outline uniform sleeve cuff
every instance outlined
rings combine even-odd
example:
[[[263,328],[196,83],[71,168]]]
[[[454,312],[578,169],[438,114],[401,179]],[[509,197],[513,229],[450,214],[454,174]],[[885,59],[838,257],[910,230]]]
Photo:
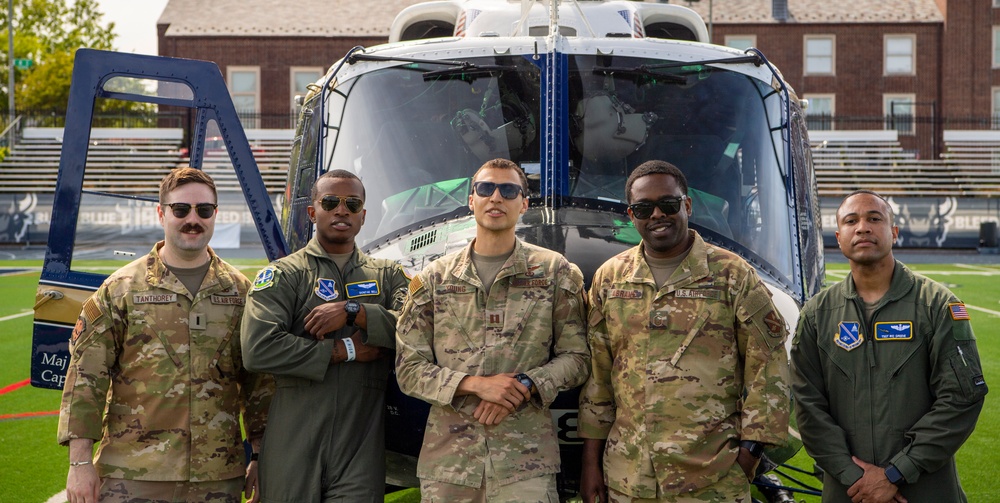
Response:
[[[921,471],[905,453],[899,453],[891,459],[890,463],[898,469],[903,476],[907,483],[915,483],[919,478]]]

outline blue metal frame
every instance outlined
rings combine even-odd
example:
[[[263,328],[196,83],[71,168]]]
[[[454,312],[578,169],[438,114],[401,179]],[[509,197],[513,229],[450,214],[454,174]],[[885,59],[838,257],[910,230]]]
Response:
[[[107,275],[71,271],[71,267],[88,150],[96,97],[183,107],[196,109],[196,122],[191,141],[191,165],[200,168],[203,156],[206,127],[209,120],[217,121],[267,257],[272,260],[285,256],[290,252],[281,230],[280,225],[223,77],[217,65],[212,62],[84,49],[76,52],[66,119],[66,123],[47,246],[40,284],[95,291]],[[72,326],[36,321],[33,334],[31,383],[35,386],[57,388],[51,379],[44,379],[42,373],[52,371],[43,364],[43,358],[68,357],[68,342]],[[105,91],[104,85],[114,77],[128,77],[184,84],[192,91],[193,97],[189,99]]]

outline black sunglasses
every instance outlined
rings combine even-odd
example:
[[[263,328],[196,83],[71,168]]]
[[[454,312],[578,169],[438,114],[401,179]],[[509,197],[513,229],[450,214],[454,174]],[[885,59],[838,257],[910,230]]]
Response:
[[[215,213],[218,205],[211,203],[199,203],[193,206],[197,215],[203,219],[210,219]],[[188,203],[171,203],[163,205],[170,208],[175,218],[185,218],[190,212],[192,208],[192,205]]]
[[[363,209],[364,202],[360,197],[346,196],[326,195],[320,201],[322,209],[326,211],[331,211],[335,209],[343,202],[350,213],[358,213]]]
[[[638,202],[628,206],[632,213],[632,216],[638,219],[647,219],[651,217],[655,208],[659,208],[664,215],[672,215],[679,212],[687,196],[680,196],[678,197],[672,197],[662,198],[654,202]]]
[[[520,184],[510,183],[499,183],[480,181],[473,184],[474,189],[476,194],[481,197],[490,197],[499,188],[501,197],[508,200],[516,199],[519,195],[523,194],[523,189]]]

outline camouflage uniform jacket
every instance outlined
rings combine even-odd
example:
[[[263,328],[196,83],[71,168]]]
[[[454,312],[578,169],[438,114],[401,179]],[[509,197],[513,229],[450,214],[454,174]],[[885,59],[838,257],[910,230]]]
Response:
[[[988,390],[967,309],[945,286],[914,273],[897,260],[888,291],[876,304],[871,320],[866,320],[864,305],[855,288],[852,276],[819,293],[804,305],[791,350],[792,387],[796,402],[796,417],[805,448],[825,472],[823,502],[850,502],[847,491],[864,473],[852,460],[851,455],[881,467],[893,464],[906,479],[899,492],[911,502],[966,502],[955,466],[955,453],[974,430]]]
[[[471,259],[472,246],[436,260],[410,282],[410,294],[397,327],[397,378],[402,392],[432,403],[416,474],[423,479],[474,487],[482,486],[488,456],[500,485],[560,471],[557,441],[548,408],[559,392],[582,384],[588,373],[589,354],[586,343],[585,310],[581,271],[558,253],[519,241],[486,296]],[[474,395],[455,397],[459,382],[467,375],[483,376],[522,371],[530,377],[538,390],[529,403],[494,426],[483,426],[472,415],[480,400]]]
[[[272,388],[259,383],[263,376],[248,373],[243,366],[238,332],[249,282],[240,272],[220,259],[209,249],[211,264],[198,292],[193,297],[159,258],[160,242],[145,256],[121,268],[106,279],[93,296],[86,300],[70,344],[71,359],[63,392],[57,440],[63,445],[78,437],[100,441],[95,464],[101,477],[154,481],[213,481],[243,476],[245,468],[240,423],[241,412],[251,439],[262,436]]]
[[[662,288],[657,289],[640,245],[614,256],[597,270],[590,291],[589,340],[592,353],[592,373],[580,396],[579,432],[582,438],[607,439],[604,459],[605,475],[609,487],[634,497],[655,498],[658,485],[662,494],[676,494],[707,487],[722,479],[736,463],[739,440],[753,440],[770,444],[784,444],[789,416],[788,360],[784,345],[787,331],[766,287],[751,266],[736,255],[705,243],[693,229],[694,243],[688,255]]]

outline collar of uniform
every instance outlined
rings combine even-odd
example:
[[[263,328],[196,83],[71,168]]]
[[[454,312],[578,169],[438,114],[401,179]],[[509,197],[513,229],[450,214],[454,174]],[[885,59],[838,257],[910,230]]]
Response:
[[[162,281],[170,271],[158,253],[165,242],[161,240],[153,246],[152,250],[147,256],[147,274],[146,281],[150,286],[170,289],[180,293],[187,292],[186,288],[181,288],[179,279],[170,275],[174,279],[169,283]],[[233,287],[234,281],[225,268],[221,267],[221,260],[214,252],[211,247],[206,247],[210,258],[210,265],[201,291],[212,290],[208,293],[227,290]]]
[[[694,229],[688,229],[689,235],[693,237],[693,243],[688,254],[668,281],[666,286],[669,291],[695,280],[698,280],[709,275],[708,258],[710,247]],[[646,283],[653,284],[652,274],[644,257],[644,243],[641,243],[633,249],[632,260],[632,276],[629,280],[634,283]]]
[[[496,279],[498,280],[504,277],[527,273],[527,268],[525,250],[522,241],[516,237],[514,250],[498,273]],[[466,282],[477,285],[481,284],[478,276],[473,269],[472,258],[472,252],[474,244],[474,239],[462,252],[460,259],[455,264],[452,274]]]
[[[915,283],[915,279],[913,273],[901,262],[895,259],[893,273],[889,289],[876,306],[878,308],[886,303],[898,300],[908,293]],[[854,299],[858,297],[852,274],[848,272],[848,275],[844,282],[844,289],[843,293],[846,299]]]
[[[318,241],[318,237],[314,236],[303,249],[305,253],[327,260],[331,260],[328,253],[326,251]],[[366,260],[366,256],[360,252],[356,244],[355,245],[348,263],[357,266],[363,265],[364,261]]]

